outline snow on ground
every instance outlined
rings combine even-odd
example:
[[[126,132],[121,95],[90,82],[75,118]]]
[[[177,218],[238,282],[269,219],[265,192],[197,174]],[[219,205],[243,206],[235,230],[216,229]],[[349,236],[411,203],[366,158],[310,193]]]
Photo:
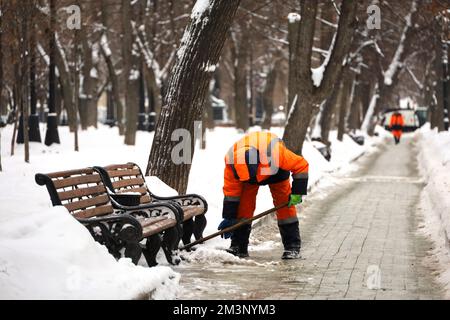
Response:
[[[64,299],[81,298],[93,299],[98,298],[141,298],[170,299],[176,297],[180,275],[169,267],[162,254],[158,257],[161,267],[147,268],[143,258],[136,267],[127,259],[117,261],[107,253],[107,249],[94,242],[85,228],[70,217],[64,208],[52,208],[46,188],[37,185],[34,180],[34,174],[98,165],[106,165],[114,163],[135,162],[145,170],[153,133],[138,132],[136,146],[125,146],[116,129],[100,125],[99,130],[91,129],[79,133],[80,152],[73,152],[73,136],[66,127],[59,127],[61,144],[48,147],[38,143],[30,143],[30,164],[23,162],[23,145],[16,146],[16,156],[10,156],[10,142],[13,128],[9,126],[1,131],[1,150],[3,170],[0,175],[0,298],[60,298]],[[222,192],[224,157],[229,147],[243,135],[233,128],[217,128],[207,132],[207,150],[196,150],[190,176],[188,192],[200,194],[205,197],[209,205],[205,235],[215,232],[221,219],[223,196]],[[310,162],[310,187],[325,183],[332,172],[352,170],[353,166],[348,164],[373,147],[383,137],[366,139],[366,145],[360,146],[347,136],[340,142],[336,140],[336,132],[331,132],[332,160],[328,163],[308,141],[304,146],[304,157]],[[192,261],[210,261],[214,263],[237,263],[234,257],[218,249],[227,247],[230,241],[216,238],[186,257]],[[262,186],[258,195],[257,212],[269,209],[273,206],[269,188]],[[147,183],[154,193],[162,195],[174,195],[174,191],[154,177],[147,177]],[[267,250],[280,244],[253,241],[250,250]],[[283,128],[273,128],[272,131],[281,137]],[[45,128],[41,124],[41,133],[44,138]],[[261,130],[257,126],[251,130]]]
[[[435,130],[430,130],[429,125],[425,125],[415,136],[419,152],[418,156],[419,164],[419,168],[427,183],[422,193],[420,206],[422,210],[424,218],[424,226],[423,231],[432,239],[435,244],[434,255],[440,264],[441,270],[439,278],[447,290],[447,295],[450,299],[450,195],[450,132],[443,132],[439,133]]]

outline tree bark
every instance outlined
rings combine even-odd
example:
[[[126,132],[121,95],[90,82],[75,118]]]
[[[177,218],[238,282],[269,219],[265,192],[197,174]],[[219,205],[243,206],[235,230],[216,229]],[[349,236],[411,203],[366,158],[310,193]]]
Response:
[[[186,192],[193,153],[193,140],[194,121],[200,118],[204,108],[205,97],[212,74],[209,67],[217,65],[227,33],[241,0],[209,0],[209,6],[205,11],[192,14],[180,47],[177,53],[177,59],[172,71],[152,146],[146,171],[146,175],[154,175],[158,177],[164,182],[182,194]],[[173,141],[172,136],[175,129],[181,129],[186,135],[183,140],[184,152],[190,152],[187,162],[179,162],[175,163],[172,154],[179,141]]]
[[[335,86],[335,87],[332,93],[325,103],[322,110],[320,119],[319,124],[321,128],[321,140],[324,144],[329,145],[329,135],[331,128],[332,117],[335,112],[337,101],[339,94],[341,81]]]
[[[311,120],[313,109],[313,84],[311,80],[311,64],[312,50],[314,39],[318,1],[316,0],[301,0],[301,15],[299,35],[297,47],[297,55],[298,59],[296,77],[297,75],[297,102],[295,108],[290,110],[283,138],[288,148],[297,154],[301,154],[303,143]]]
[[[270,129],[272,122],[272,115],[274,110],[273,95],[274,97],[275,86],[277,78],[278,70],[280,66],[280,61],[278,58],[273,64],[267,74],[266,78],[266,82],[263,93],[264,118],[262,126],[263,129]]]
[[[438,39],[435,42],[435,49],[437,53],[437,56],[434,62],[435,64],[434,69],[435,67],[436,78],[435,95],[436,99],[435,110],[435,117],[434,121],[439,133],[440,132],[445,131],[444,120],[444,92],[443,88],[444,80],[443,78],[444,74],[444,68],[442,57],[442,53],[441,55],[442,49],[440,39],[441,38],[437,36]]]
[[[362,109],[362,104],[363,95],[367,97],[371,89],[364,89],[367,87],[357,79],[359,79],[359,75],[356,76],[354,87],[354,96],[350,106],[350,108],[347,119],[348,129],[351,130],[355,130],[360,129],[361,125],[361,110],[364,109],[364,114],[367,110],[368,104]]]
[[[83,65],[82,70],[83,78],[82,93],[79,99],[79,109],[81,129],[86,130],[90,126],[97,127],[97,100],[96,96],[97,86],[97,79],[92,76],[91,72],[95,67],[92,55],[92,43],[89,42],[86,32],[82,32],[79,34],[83,51]]]
[[[241,39],[239,43],[235,45],[236,55],[234,66],[234,102],[236,121],[236,127],[244,131],[247,131],[250,125],[249,118],[249,113],[247,101],[247,69],[249,54],[249,37],[248,32],[245,27],[245,23],[241,23]]]
[[[345,68],[345,72],[344,72],[341,90],[339,106],[339,114],[338,131],[337,138],[339,141],[343,141],[343,137],[346,131],[346,124],[347,114],[349,107],[349,102],[351,102],[351,94],[353,83],[354,77],[353,79],[354,74],[349,68]]]
[[[102,36],[101,43],[101,52],[105,60],[107,66],[111,87],[114,103],[115,108],[116,106],[116,117],[120,135],[123,135],[125,131],[123,123],[123,117],[124,107],[122,101],[120,97],[120,84],[118,76],[115,69],[111,54],[112,54],[109,46],[108,27],[108,23],[109,13],[107,0],[102,0],[102,22],[105,29]]]
[[[286,109],[286,114],[287,116],[292,108],[297,108],[298,97],[299,89],[298,85],[297,66],[299,62],[298,59],[298,45],[300,26],[300,16],[296,14],[290,16],[290,20],[288,22],[288,31],[289,53],[289,59],[288,82],[288,101]]]
[[[55,0],[50,0],[50,24],[49,33],[50,37],[49,58],[50,63],[49,68],[49,93],[48,104],[49,112],[47,118],[47,129],[45,139],[45,144],[49,146],[54,143],[60,143],[60,141],[57,127],[56,102],[56,72],[55,74],[56,67],[55,63],[56,49],[55,37],[56,15]]]
[[[124,143],[127,145],[135,145],[138,118],[139,96],[138,98],[139,86],[138,57],[133,51],[133,37],[131,21],[131,14],[132,12],[130,0],[123,0],[122,5],[123,42],[122,55],[122,59],[123,63],[122,68],[125,93],[126,116],[125,123],[125,136]]]
[[[39,127],[39,116],[37,112],[37,104],[36,81],[36,31],[34,23],[31,24],[30,52],[30,57],[29,61],[30,65],[29,74],[29,80],[30,102],[30,106],[29,129],[29,140],[35,142],[41,142],[41,137]]]
[[[20,51],[22,58],[21,63],[20,84],[21,88],[20,93],[20,97],[22,108],[23,125],[24,149],[24,158],[25,162],[30,163],[29,144],[29,98],[28,100],[29,92],[28,88],[29,82],[29,38],[29,21],[33,20],[31,11],[33,8],[30,1],[24,1],[24,3],[21,3],[22,9],[22,38],[20,42]]]

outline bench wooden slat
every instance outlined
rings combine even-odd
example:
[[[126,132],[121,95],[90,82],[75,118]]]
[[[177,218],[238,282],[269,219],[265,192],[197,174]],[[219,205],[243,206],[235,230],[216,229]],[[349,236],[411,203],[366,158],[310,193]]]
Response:
[[[89,175],[75,176],[57,180],[53,180],[56,189],[64,188],[69,186],[80,185],[78,184],[96,183],[101,181],[101,179],[100,175],[96,174],[87,174]]]
[[[129,192],[136,193],[140,193],[141,195],[145,195],[147,193],[147,189],[145,187],[141,187],[137,188],[135,187],[133,188],[120,190],[116,190],[115,193],[121,194],[122,193],[131,193]]]
[[[144,194],[146,195],[141,196],[140,201],[141,205],[142,204],[150,203],[152,201],[151,197],[147,194]]]
[[[53,179],[56,178],[65,177],[69,177],[75,175],[90,174],[95,173],[93,169],[89,168],[85,168],[83,169],[77,169],[65,171],[56,172],[48,173],[47,176]]]
[[[127,164],[115,164],[107,166],[104,167],[104,169],[108,171],[112,170],[121,169],[131,169],[135,167],[135,165],[130,163],[125,163]]]
[[[113,209],[111,205],[107,203],[107,205],[100,206],[95,208],[83,210],[75,213],[72,215],[78,218],[90,218],[96,216],[100,216],[113,213]]]
[[[108,171],[108,175],[112,178],[116,177],[131,176],[138,176],[141,174],[139,169],[127,169],[123,170],[112,170]]]
[[[125,179],[112,182],[114,189],[119,189],[124,187],[133,186],[141,186],[144,184],[144,180],[141,178],[133,178],[131,179]]]
[[[105,204],[109,202],[109,198],[106,194],[104,195],[96,196],[88,199],[84,199],[79,201],[70,202],[63,205],[70,211],[73,211],[81,209],[84,209],[89,207],[101,205]]]
[[[138,218],[138,220],[140,223],[142,227],[150,226],[151,225],[155,223],[169,219],[170,218],[166,215],[162,216],[147,218]]]
[[[176,225],[176,220],[172,219],[165,219],[165,220],[157,222],[143,228],[143,236],[144,238],[149,236],[160,232]]]
[[[106,193],[106,191],[105,186],[101,184],[96,186],[65,191],[58,192],[58,195],[61,201],[62,201],[75,198],[79,198],[85,196]]]
[[[188,220],[193,217],[204,213],[204,209],[203,207],[193,206],[185,206],[187,207],[183,207],[184,217],[184,221]]]

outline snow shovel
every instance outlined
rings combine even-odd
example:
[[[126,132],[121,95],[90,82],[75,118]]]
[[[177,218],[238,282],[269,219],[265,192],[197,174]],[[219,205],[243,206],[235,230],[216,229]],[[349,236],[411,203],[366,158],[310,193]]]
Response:
[[[280,209],[288,205],[288,202],[287,202],[273,208],[256,215],[251,218],[242,220],[236,224],[217,232],[197,240],[184,246],[179,249],[182,250],[186,250],[197,244],[202,243],[225,233],[233,231],[242,226],[250,223],[253,221],[263,217]]]

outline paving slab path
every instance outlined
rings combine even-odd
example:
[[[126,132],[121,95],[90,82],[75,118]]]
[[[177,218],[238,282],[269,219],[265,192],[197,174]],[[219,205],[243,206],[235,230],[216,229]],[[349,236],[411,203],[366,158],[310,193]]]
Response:
[[[360,169],[348,175],[335,175],[337,183],[324,195],[319,191],[309,197],[299,215],[302,240],[302,260],[280,261],[282,250],[281,244],[270,250],[254,250],[250,252],[250,258],[242,263],[188,263],[175,269],[182,274],[180,299],[438,299],[443,298],[443,291],[433,275],[433,271],[424,261],[433,245],[418,232],[420,217],[417,210],[421,190],[424,185],[418,173],[413,140],[406,138],[398,146],[389,141],[376,152],[359,160]],[[253,230],[252,241],[259,244],[271,241],[278,244],[281,240],[274,219]]]

